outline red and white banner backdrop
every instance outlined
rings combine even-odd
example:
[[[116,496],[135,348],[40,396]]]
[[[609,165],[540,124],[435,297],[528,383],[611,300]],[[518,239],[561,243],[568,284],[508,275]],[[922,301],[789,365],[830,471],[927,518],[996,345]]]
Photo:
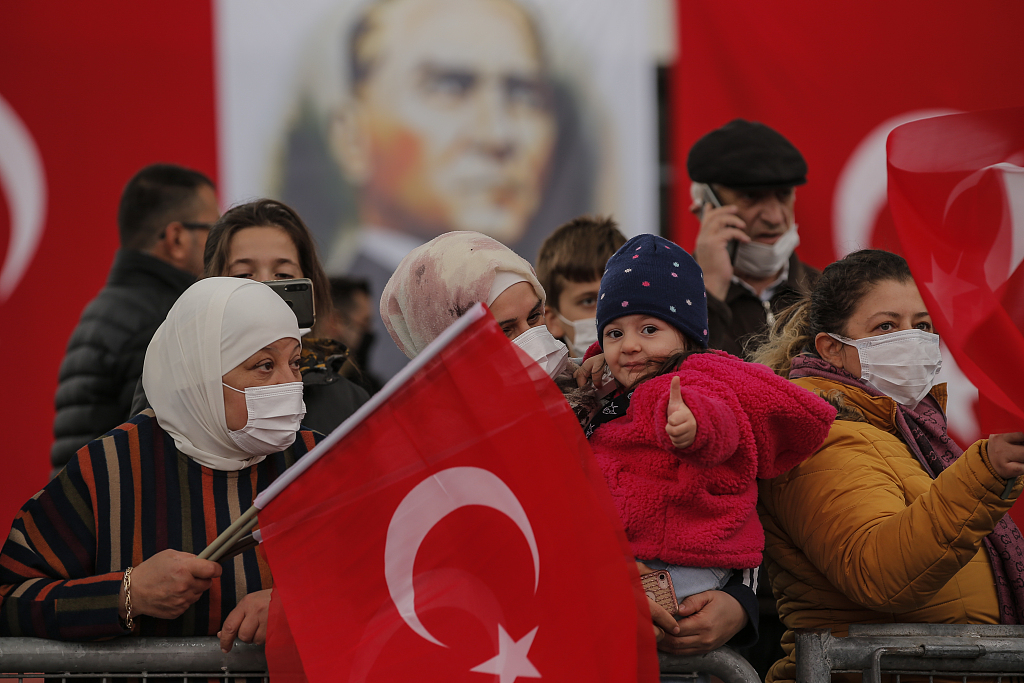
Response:
[[[20,505],[47,481],[59,363],[82,309],[103,285],[117,246],[116,209],[123,185],[141,166],[166,161],[198,169],[217,181],[222,207],[260,196],[275,196],[294,203],[308,220],[330,268],[343,272],[362,228],[373,222],[359,213],[351,178],[342,179],[326,129],[351,99],[336,72],[343,71],[342,47],[358,14],[373,0],[308,0],[300,4],[266,0],[185,0],[171,5],[115,1],[95,4],[45,0],[0,6],[0,339],[9,367],[0,412],[5,447],[0,472],[0,528],[5,529]],[[492,159],[530,158],[528,201],[506,203],[506,187],[512,187],[522,165],[476,173],[481,194],[501,216],[504,204],[512,203],[516,238],[502,237],[531,257],[550,229],[582,212],[615,213],[629,234],[656,231],[655,101],[642,14],[612,0],[552,0],[523,4],[532,21],[506,17],[513,29],[477,18],[501,37],[518,36],[515,49],[463,26],[454,35],[471,38],[468,45],[452,40],[422,40],[418,60],[449,64],[430,50],[460,45],[453,53],[478,70],[454,69],[461,83],[520,83],[519,78],[483,79],[493,64],[541,63],[541,97],[530,99],[533,126],[510,127],[509,108],[483,118],[493,126],[451,125],[452,115],[432,116],[417,139],[434,154],[394,187],[443,187],[449,194],[431,198],[470,209],[477,205],[456,202],[466,185],[452,181],[451,168],[484,168],[471,151],[495,148],[472,135],[497,134],[505,151]],[[298,115],[315,93],[315,123]],[[380,165],[402,169],[411,162],[402,155],[416,145],[396,145],[402,163]],[[297,135],[307,156],[285,153]],[[507,103],[512,109],[526,97],[517,85]],[[490,88],[471,101],[490,104]],[[459,3],[449,3],[450,17],[459,12]],[[283,157],[299,166],[279,168]],[[448,222],[442,228],[473,229]],[[418,114],[432,111],[420,101]],[[292,198],[295,186],[307,193]],[[393,39],[408,42],[400,31]]]
[[[0,402],[3,454],[0,464],[0,525],[3,537],[18,507],[47,482],[58,366],[81,310],[103,285],[118,244],[115,212],[123,185],[140,167],[159,160],[186,165],[217,178],[212,12],[209,2],[190,0],[169,4],[114,1],[97,4],[43,0],[29,3],[4,3],[0,11],[0,277],[0,348],[5,359],[5,385]]]
[[[1019,54],[1019,33],[1024,21],[1024,3],[985,0],[967,5],[953,0],[871,0],[855,3],[825,3],[812,0],[780,0],[766,4],[730,0],[678,0],[680,53],[672,79],[672,153],[678,181],[673,199],[673,235],[684,248],[692,249],[699,223],[687,210],[690,203],[685,163],[688,150],[699,137],[737,117],[761,121],[785,135],[804,154],[809,166],[808,183],[797,190],[796,219],[800,227],[802,260],[820,268],[858,248],[875,247],[901,252],[914,247],[898,243],[886,199],[885,137],[897,125],[936,114],[1024,105],[1024,61]],[[942,378],[950,384],[950,429],[960,441],[971,441],[979,436],[974,410],[977,393],[945,352]]]

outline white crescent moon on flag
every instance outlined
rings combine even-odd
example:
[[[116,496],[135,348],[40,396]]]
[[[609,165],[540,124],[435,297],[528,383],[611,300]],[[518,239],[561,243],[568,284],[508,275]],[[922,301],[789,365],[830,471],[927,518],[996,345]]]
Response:
[[[876,126],[860,143],[851,154],[837,179],[832,204],[833,244],[836,257],[840,258],[857,249],[870,248],[873,229],[879,214],[887,204],[886,138],[894,128],[907,122],[958,112],[946,109],[928,109],[907,112],[891,118]]]
[[[534,592],[539,584],[539,554],[534,534],[527,515],[513,492],[499,477],[484,469],[473,467],[455,467],[443,470],[422,481],[407,494],[395,511],[388,528],[384,557],[386,581],[391,598],[405,622],[421,637],[443,647],[448,647],[431,635],[420,621],[416,612],[413,582],[413,569],[417,553],[421,543],[432,528],[447,515],[462,507],[477,505],[492,508],[508,516],[519,528],[530,547],[535,572]]]
[[[5,196],[10,215],[10,236],[6,255],[0,273],[0,302],[7,299],[19,282],[31,261],[40,241],[43,231],[47,192],[45,175],[39,151],[28,129],[4,98],[0,95],[0,186]]]
[[[991,267],[992,255],[986,260],[985,269],[988,286],[995,291],[1016,269],[1024,260],[1024,167],[1008,162],[1002,162],[980,169],[958,183],[951,192],[945,206],[943,217],[945,221],[952,205],[961,194],[977,185],[983,176],[990,171],[999,171],[1005,197],[1010,214],[1010,234],[1004,236],[1010,245],[1009,254],[1010,260],[1008,268],[1004,273],[1001,268]]]

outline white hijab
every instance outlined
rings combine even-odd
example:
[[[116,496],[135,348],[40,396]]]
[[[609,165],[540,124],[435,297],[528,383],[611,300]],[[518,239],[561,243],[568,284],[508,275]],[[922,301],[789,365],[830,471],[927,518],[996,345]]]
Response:
[[[143,386],[161,428],[171,436],[179,450],[204,466],[225,471],[239,470],[259,462],[264,456],[251,456],[232,442],[226,422],[222,384],[222,376],[264,347],[282,338],[300,339],[296,317],[286,303],[268,286],[251,280],[223,277],[199,280],[180,296],[155,334],[147,350],[143,373]]]

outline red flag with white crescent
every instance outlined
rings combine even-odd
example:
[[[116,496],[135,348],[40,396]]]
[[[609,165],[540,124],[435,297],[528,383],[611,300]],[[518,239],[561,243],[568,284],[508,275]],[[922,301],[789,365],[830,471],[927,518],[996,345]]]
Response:
[[[819,269],[853,251],[861,248],[900,249],[886,192],[886,137],[899,124],[937,115],[1024,105],[1024,76],[1024,61],[1019,54],[1019,33],[1024,21],[1024,2],[974,2],[966,12],[960,0],[863,0],[853,3],[788,0],[755,3],[715,0],[676,0],[679,54],[670,76],[671,150],[673,169],[671,238],[686,249],[693,249],[700,221],[688,211],[692,203],[685,161],[691,146],[703,135],[737,117],[761,122],[781,132],[802,152],[808,164],[807,184],[797,188],[795,215],[802,241],[796,252],[802,261]],[[963,445],[982,436],[974,413],[979,394],[949,353],[943,374],[949,380],[950,432]]]
[[[404,679],[510,683],[529,680],[656,681],[658,668],[648,610],[623,533],[586,440],[560,392],[542,370],[509,343],[484,305],[478,305],[453,326],[385,389],[257,500],[262,541],[305,673],[310,681],[391,681]]]
[[[1024,107],[953,115],[908,123],[893,130],[888,139],[889,202],[903,250],[936,326],[963,372],[980,390],[979,418],[984,433],[1016,432],[1024,428],[1024,287]]]

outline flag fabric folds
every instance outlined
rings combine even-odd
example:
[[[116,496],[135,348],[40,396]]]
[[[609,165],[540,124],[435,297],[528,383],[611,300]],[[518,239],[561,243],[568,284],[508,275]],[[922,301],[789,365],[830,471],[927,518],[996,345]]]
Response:
[[[421,354],[380,393],[258,498],[261,543],[274,575],[275,589],[309,681],[447,681],[588,680],[592,681],[657,680],[658,667],[647,605],[611,501],[583,434],[562,395],[542,370],[506,339],[485,306],[478,304]],[[268,662],[288,661],[288,635],[279,631],[268,635]]]
[[[935,325],[965,375],[979,388],[979,422],[984,433],[1016,432],[1024,428],[1024,198],[1024,107],[942,116],[913,122],[894,128],[887,141],[889,201],[901,245]]]

